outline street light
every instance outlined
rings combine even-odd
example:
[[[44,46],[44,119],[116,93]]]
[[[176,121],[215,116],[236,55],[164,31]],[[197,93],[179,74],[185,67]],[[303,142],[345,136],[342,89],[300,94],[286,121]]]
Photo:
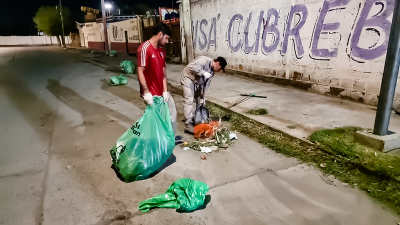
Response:
[[[109,10],[109,14],[110,14],[110,9],[111,11],[112,5],[109,3],[105,3],[105,5],[104,5],[106,9],[108,9]]]

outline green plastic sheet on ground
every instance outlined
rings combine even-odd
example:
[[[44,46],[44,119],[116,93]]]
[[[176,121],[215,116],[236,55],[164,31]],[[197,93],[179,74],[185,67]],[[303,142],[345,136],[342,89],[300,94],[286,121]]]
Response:
[[[113,57],[117,56],[117,50],[110,50],[109,52],[109,56]]]
[[[128,77],[126,77],[121,74],[122,75],[116,76],[112,76],[110,79],[108,84],[111,86],[126,85],[128,83],[127,78]]]
[[[127,74],[133,74],[135,71],[135,67],[131,61],[127,60],[126,61],[122,61],[120,64],[120,66],[123,72],[125,72]]]
[[[121,179],[126,182],[131,182],[137,180],[145,179],[155,172],[165,163],[172,153],[175,146],[175,138],[171,123],[168,106],[160,96],[154,96],[153,101],[154,101],[153,105],[148,105],[142,117],[117,140],[110,152],[115,169],[119,174]]]
[[[195,181],[191,179],[186,178],[182,178],[174,182],[168,189],[165,193],[146,200],[139,203],[139,210],[143,212],[147,212],[153,208],[172,208],[187,212],[193,211],[204,205],[205,198],[206,194],[209,190],[209,186],[201,181]]]

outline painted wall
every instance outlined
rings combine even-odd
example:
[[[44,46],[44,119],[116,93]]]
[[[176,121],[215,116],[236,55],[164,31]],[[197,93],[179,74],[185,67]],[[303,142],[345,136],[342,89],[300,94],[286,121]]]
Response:
[[[57,38],[53,36],[52,37],[48,36],[0,36],[0,46],[3,45],[58,45]],[[66,44],[70,44],[70,40],[68,36],[65,37]]]
[[[127,31],[128,39],[128,47],[130,53],[136,53],[138,46],[143,42],[143,38],[141,22],[140,18],[135,18],[128,20],[117,22],[107,24],[108,28],[108,40],[110,49],[115,50],[119,52],[126,52],[126,48],[125,31]],[[103,27],[102,23],[92,22],[90,23],[85,23],[79,30],[81,41],[82,47],[93,48],[101,50],[104,50],[104,36]]]
[[[228,60],[229,69],[238,72],[257,74],[283,81],[293,80],[312,91],[347,97],[370,104],[377,104],[377,97],[379,93],[395,0],[254,0],[191,0],[191,7],[193,36],[195,56],[206,55],[211,57],[224,56]],[[397,91],[395,102],[395,108],[400,105],[400,96]]]
[[[125,31],[127,31],[129,53],[136,53],[138,48],[143,41],[142,27],[141,25],[142,21],[139,17],[137,18],[131,19],[123,21],[111,23],[108,24],[108,33],[111,49],[116,50],[119,52],[126,52],[126,44]]]
[[[90,23],[86,23],[83,27],[79,29],[80,39],[81,37],[81,43],[82,47],[92,48],[102,50],[104,50],[104,40],[103,27],[102,23],[92,22]]]

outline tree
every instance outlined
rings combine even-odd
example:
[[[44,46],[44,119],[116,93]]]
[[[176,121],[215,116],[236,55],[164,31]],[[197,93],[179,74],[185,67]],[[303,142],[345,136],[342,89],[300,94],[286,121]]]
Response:
[[[56,36],[60,47],[61,44],[60,37],[62,34],[62,26],[61,22],[60,9],[58,5],[58,7],[46,6],[41,6],[36,13],[35,17],[33,19],[34,23],[35,23],[38,30],[41,31],[47,35],[52,36]],[[73,26],[71,22],[69,9],[65,7],[62,7],[62,12],[64,24],[64,31],[67,35],[71,30]]]

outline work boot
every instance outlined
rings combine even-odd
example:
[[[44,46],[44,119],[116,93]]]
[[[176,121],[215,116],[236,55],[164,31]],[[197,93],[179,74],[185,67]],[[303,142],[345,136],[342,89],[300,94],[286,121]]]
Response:
[[[184,132],[189,134],[194,135],[194,128],[192,124],[185,124],[185,127]]]
[[[179,144],[183,143],[182,138],[182,136],[178,136],[180,135],[176,136],[175,137],[175,145],[179,145]]]

